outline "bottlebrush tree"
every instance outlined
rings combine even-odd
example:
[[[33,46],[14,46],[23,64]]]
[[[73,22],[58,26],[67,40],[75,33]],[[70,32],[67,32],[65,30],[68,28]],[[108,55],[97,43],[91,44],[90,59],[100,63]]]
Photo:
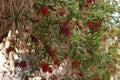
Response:
[[[35,0],[31,5],[28,10],[22,13],[22,17],[24,18],[26,22],[28,22],[32,23],[32,32],[26,41],[28,42],[31,41],[30,45],[29,46],[29,53],[28,58],[31,62],[28,64],[32,65],[32,71],[37,70],[39,70],[41,67],[43,72],[48,72],[52,73],[52,69],[51,69],[50,65],[57,66],[59,67],[62,62],[63,64],[63,60],[68,59],[71,64],[72,64],[71,68],[73,71],[75,70],[79,71],[76,74],[80,75],[76,78],[79,80],[109,80],[110,76],[116,72],[117,70],[115,66],[116,62],[117,62],[116,57],[118,57],[117,51],[119,39],[118,40],[114,39],[120,34],[119,31],[119,27],[115,27],[114,24],[118,23],[118,19],[113,16],[114,12],[117,12],[119,6],[116,6],[119,4],[114,0]],[[62,78],[66,80],[69,79],[73,80],[74,77],[71,72],[71,75]],[[30,30],[28,29],[24,31],[28,32]],[[32,50],[34,50],[34,54],[33,52]]]

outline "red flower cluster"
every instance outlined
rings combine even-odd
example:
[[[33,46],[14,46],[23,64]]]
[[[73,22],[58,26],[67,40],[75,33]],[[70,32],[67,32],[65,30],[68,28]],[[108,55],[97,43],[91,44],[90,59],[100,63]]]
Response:
[[[52,50],[50,46],[48,45],[45,46],[47,53],[48,51],[49,56],[54,57],[56,56],[57,50]]]
[[[33,34],[30,34],[30,38],[33,39],[31,38],[35,38]]]
[[[83,72],[79,72],[79,76],[81,77],[85,76],[83,74]]]
[[[12,47],[8,47],[7,49],[6,47],[6,52],[9,53],[14,50],[13,49]]]
[[[16,67],[20,64],[16,61],[14,63],[15,68]]]
[[[54,59],[54,64],[58,66],[60,66],[60,62],[59,59],[55,58],[57,59]]]
[[[101,22],[97,22],[96,24],[98,27],[102,27],[102,23]]]
[[[58,50],[52,50],[50,46],[48,45],[45,46],[47,53],[50,54],[48,55],[52,57],[55,65],[59,66],[60,65],[59,61],[60,62],[56,55],[57,51]]]
[[[37,41],[36,37],[32,34],[30,34],[31,41],[34,42],[32,41]]]
[[[73,60],[72,64],[74,68],[78,68],[79,67],[79,63],[78,60]]]
[[[62,9],[61,11],[60,9],[59,15],[62,16],[66,13],[64,9]]]
[[[49,56],[53,57],[56,56],[57,50],[51,50],[47,53],[49,53]]]
[[[93,80],[100,80],[99,77],[95,76],[94,76]]]
[[[27,65],[26,61],[21,61],[21,66],[22,68],[26,68],[27,66]]]
[[[40,13],[45,16],[46,15],[50,12],[49,11],[47,7],[46,6],[42,6],[40,9]]]
[[[41,62],[43,63],[41,64],[42,70],[43,72],[47,72],[49,69],[49,64],[45,62]]]
[[[52,69],[53,68],[49,67],[49,64],[45,62],[42,62],[41,67],[42,67],[42,71],[45,72],[47,72],[52,73]]]
[[[88,24],[89,28],[94,29],[96,26],[100,28],[101,26],[102,28],[102,23],[100,22],[95,22],[97,23],[89,21]]]
[[[91,29],[95,28],[95,26],[93,22],[89,22],[88,24]]]
[[[96,0],[86,0],[87,3],[90,3],[94,2],[95,4]]]
[[[92,3],[92,0],[86,0],[87,2],[88,3]]]
[[[71,29],[69,25],[70,25],[70,22],[66,21],[68,22],[64,22],[60,25],[61,33],[65,35],[66,36],[70,37],[71,33]]]
[[[19,66],[18,65],[22,67],[22,68],[26,68],[27,66],[27,65],[26,61],[23,61],[19,62],[15,61],[14,64],[15,67]]]
[[[53,72],[52,68],[50,66],[48,72],[51,73]]]

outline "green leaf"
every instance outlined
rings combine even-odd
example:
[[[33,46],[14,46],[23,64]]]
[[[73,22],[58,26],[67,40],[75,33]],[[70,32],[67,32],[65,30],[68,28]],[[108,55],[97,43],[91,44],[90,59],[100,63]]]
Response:
[[[76,34],[72,36],[70,40],[71,44],[72,43],[78,40],[79,39],[79,35]]]
[[[33,23],[35,23],[39,21],[40,20],[35,20],[31,18],[30,17],[30,21]]]
[[[19,19],[15,18],[15,26],[17,30],[18,28],[18,20]]]
[[[16,16],[9,16],[7,17],[2,18],[4,19],[11,20],[15,20]]]

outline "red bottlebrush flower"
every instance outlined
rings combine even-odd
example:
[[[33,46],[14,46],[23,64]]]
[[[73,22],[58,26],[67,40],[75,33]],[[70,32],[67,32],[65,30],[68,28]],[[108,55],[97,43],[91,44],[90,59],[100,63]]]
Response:
[[[96,76],[92,79],[95,80],[100,80],[99,77]]]
[[[37,40],[33,34],[30,34],[31,41],[37,41]]]
[[[102,23],[101,22],[97,22],[96,24],[98,27],[102,27]]]
[[[45,72],[49,71],[49,64],[45,62],[42,62],[41,67],[42,67],[42,71]]]
[[[48,8],[46,6],[42,6],[40,9],[40,13],[43,15],[47,15],[49,12]]]
[[[27,65],[26,61],[21,61],[21,66],[22,68],[26,68],[27,66]]]
[[[78,60],[73,60],[72,64],[74,68],[78,68],[79,67],[79,63]]]
[[[30,37],[31,39],[34,38],[33,34],[30,34]]]
[[[54,72],[53,71],[51,67],[49,67],[49,71],[48,69],[49,73],[50,73]]]
[[[30,34],[30,38],[32,39],[36,39],[34,35],[32,34]]]
[[[49,56],[54,57],[56,55],[57,51],[58,50],[52,50],[50,46],[48,45],[45,46],[47,53],[48,51]]]
[[[82,77],[83,77],[83,72],[79,72],[79,76]]]
[[[92,3],[92,0],[86,0],[87,3]]]
[[[96,30],[96,32],[100,32],[100,30]]]
[[[71,33],[71,29],[69,25],[69,22],[65,22],[60,25],[61,33],[65,35],[66,36],[70,37]]]
[[[50,50],[52,51],[48,54],[53,57],[54,56],[56,55],[57,51],[58,50]]]
[[[88,22],[89,28],[94,29],[95,27],[94,23],[93,22],[89,22],[89,24]]]
[[[48,52],[49,56],[53,57],[56,56],[57,50],[51,50]]]
[[[96,3],[96,0],[86,0],[87,5],[85,6],[89,8],[90,8],[92,3]]]
[[[14,50],[13,49],[12,47],[8,47],[6,50],[7,53],[9,53]]]
[[[54,62],[55,65],[60,66],[60,63],[59,59],[55,59]]]
[[[14,63],[15,68],[16,67],[20,64],[16,61]]]
[[[64,9],[62,9],[61,11],[60,9],[59,15],[62,16],[66,13]]]
[[[14,49],[12,47],[8,47],[6,50],[7,53],[9,53]]]
[[[94,2],[95,4],[96,0],[86,0],[87,3],[90,3]]]

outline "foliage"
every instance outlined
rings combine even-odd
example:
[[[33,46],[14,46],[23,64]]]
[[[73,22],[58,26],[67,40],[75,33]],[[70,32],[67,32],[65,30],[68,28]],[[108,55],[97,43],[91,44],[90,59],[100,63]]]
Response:
[[[28,6],[29,7],[28,11],[23,11],[22,16],[26,23],[30,22],[33,26],[32,27],[32,32],[28,38],[27,41],[28,43],[31,39],[31,45],[29,46],[29,50],[30,52],[28,57],[31,61],[32,66],[33,70],[41,69],[40,68],[40,66],[45,68],[45,73],[48,69],[48,64],[55,66],[53,65],[55,65],[59,66],[63,61],[67,56],[72,64],[73,64],[72,69],[76,69],[83,75],[77,78],[79,78],[83,80],[107,80],[109,79],[111,74],[115,73],[116,71],[115,65],[117,60],[115,60],[115,57],[119,57],[118,56],[117,52],[118,42],[115,38],[116,37],[120,34],[119,31],[119,27],[116,27],[112,24],[116,24],[120,21],[119,20],[113,16],[114,12],[118,12],[119,6],[115,6],[119,4],[114,0],[69,0],[35,0],[33,4]],[[13,17],[8,17],[9,20],[19,20],[17,16],[11,16]],[[33,49],[35,49],[35,53],[32,52]],[[34,55],[35,59],[31,58]],[[40,65],[44,63],[42,66]],[[47,66],[45,66],[46,63]],[[22,13],[17,13],[20,14]],[[30,30],[25,30],[28,31]],[[44,60],[45,62],[42,61]]]

